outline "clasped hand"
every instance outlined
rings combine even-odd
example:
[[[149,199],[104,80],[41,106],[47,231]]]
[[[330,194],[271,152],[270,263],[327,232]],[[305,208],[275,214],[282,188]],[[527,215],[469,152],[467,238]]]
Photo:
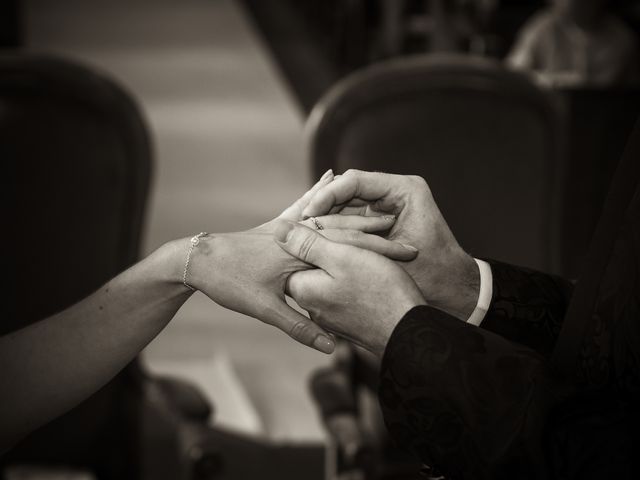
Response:
[[[292,273],[313,268],[309,263],[288,253],[277,245],[273,237],[280,222],[300,222],[301,226],[310,226],[313,222],[302,219],[302,212],[320,189],[333,181],[333,173],[329,170],[316,185],[275,219],[260,226],[244,232],[217,234],[202,238],[192,255],[187,280],[194,287],[204,293],[221,306],[251,316],[280,329],[299,342],[326,353],[332,352],[334,348],[333,338],[326,329],[289,306],[284,298],[287,281]],[[416,257],[416,250],[372,233],[389,231],[395,222],[395,215],[373,216],[327,214],[317,218],[324,228],[321,232],[322,237],[336,244],[358,247],[400,261],[406,261]],[[178,248],[184,249],[184,241]]]
[[[425,181],[420,178],[369,172],[351,171],[336,177],[329,171],[304,195],[275,219],[249,231],[215,235],[204,238],[194,255],[189,282],[222,306],[259,319],[280,329],[299,342],[327,353],[334,350],[333,334],[337,334],[377,354],[381,354],[395,326],[407,311],[417,305],[430,304],[464,320],[472,312],[478,295],[479,277],[475,262],[458,244],[439,211]],[[308,318],[286,304],[285,294],[289,294],[312,318]],[[323,226],[323,230],[316,230],[317,222]]]
[[[281,223],[276,233],[277,240],[283,249],[295,257],[318,268],[297,272],[289,277],[288,291],[318,324],[366,348],[376,354],[381,355],[394,328],[408,310],[415,306],[427,303],[465,321],[476,307],[479,291],[479,273],[475,261],[459,245],[440,212],[425,180],[419,177],[350,170],[314,191],[303,212],[303,218],[325,214],[356,215],[370,217],[391,214],[397,219],[385,235],[386,240],[415,247],[419,250],[416,257],[395,262],[378,254],[348,245],[340,245],[301,225]]]

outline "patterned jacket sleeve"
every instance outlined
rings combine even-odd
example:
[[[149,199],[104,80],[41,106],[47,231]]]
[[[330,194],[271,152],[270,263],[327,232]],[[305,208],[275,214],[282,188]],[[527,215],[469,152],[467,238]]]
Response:
[[[379,396],[387,428],[400,447],[413,452],[428,466],[450,479],[546,479],[546,467],[540,450],[542,430],[550,401],[548,393],[557,389],[544,357],[531,349],[508,340],[487,330],[460,321],[434,308],[423,306],[410,310],[396,327],[386,348],[382,363]]]
[[[490,307],[482,323],[481,327],[514,342],[527,346],[546,356],[551,354],[562,325],[573,289],[572,283],[562,278],[527,269],[489,260],[493,276],[493,295]]]

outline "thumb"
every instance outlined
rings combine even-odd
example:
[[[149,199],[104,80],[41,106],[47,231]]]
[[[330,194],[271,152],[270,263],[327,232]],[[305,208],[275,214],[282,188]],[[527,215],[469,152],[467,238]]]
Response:
[[[335,267],[343,263],[341,260],[345,257],[346,252],[344,250],[349,247],[329,240],[324,237],[315,231],[303,225],[285,220],[280,220],[275,230],[274,237],[277,243],[288,253],[294,257],[327,271],[331,271]]]
[[[276,327],[297,341],[313,348],[327,354],[332,353],[335,347],[335,343],[325,331],[314,322],[291,307],[283,300],[277,299],[272,302],[267,302],[260,316],[262,320],[271,325]]]

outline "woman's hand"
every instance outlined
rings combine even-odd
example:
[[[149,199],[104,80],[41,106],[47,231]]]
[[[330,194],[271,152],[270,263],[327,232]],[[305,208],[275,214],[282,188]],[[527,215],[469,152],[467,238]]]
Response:
[[[283,250],[300,261],[319,268],[294,273],[288,279],[288,292],[302,308],[306,309],[317,324],[344,337],[378,355],[382,354],[394,328],[408,310],[417,305],[426,304],[416,284],[404,270],[391,260],[371,251],[331,241],[308,228],[296,223],[281,221],[274,236]]]
[[[333,352],[334,344],[329,334],[315,323],[292,308],[285,302],[285,288],[288,277],[295,272],[312,268],[309,264],[286,253],[274,242],[273,235],[279,220],[285,219],[295,221],[301,220],[302,211],[319,188],[333,181],[333,174],[329,170],[313,188],[275,219],[256,228],[245,232],[218,234],[203,237],[192,253],[187,280],[189,284],[204,293],[221,306],[259,319],[280,329],[298,341],[326,353]],[[416,249],[386,240],[371,233],[389,231],[395,222],[395,216],[370,217],[335,215],[327,215],[315,219],[325,228],[319,232],[334,241],[354,245],[373,250],[395,259],[408,261],[415,257]],[[311,226],[316,224],[308,220],[304,223]]]

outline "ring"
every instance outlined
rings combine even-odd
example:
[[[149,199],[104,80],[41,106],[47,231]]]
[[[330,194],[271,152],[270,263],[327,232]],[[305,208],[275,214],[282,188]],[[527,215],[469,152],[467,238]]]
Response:
[[[320,222],[318,221],[316,217],[310,217],[310,219],[314,225],[317,230],[323,230],[324,228]]]

